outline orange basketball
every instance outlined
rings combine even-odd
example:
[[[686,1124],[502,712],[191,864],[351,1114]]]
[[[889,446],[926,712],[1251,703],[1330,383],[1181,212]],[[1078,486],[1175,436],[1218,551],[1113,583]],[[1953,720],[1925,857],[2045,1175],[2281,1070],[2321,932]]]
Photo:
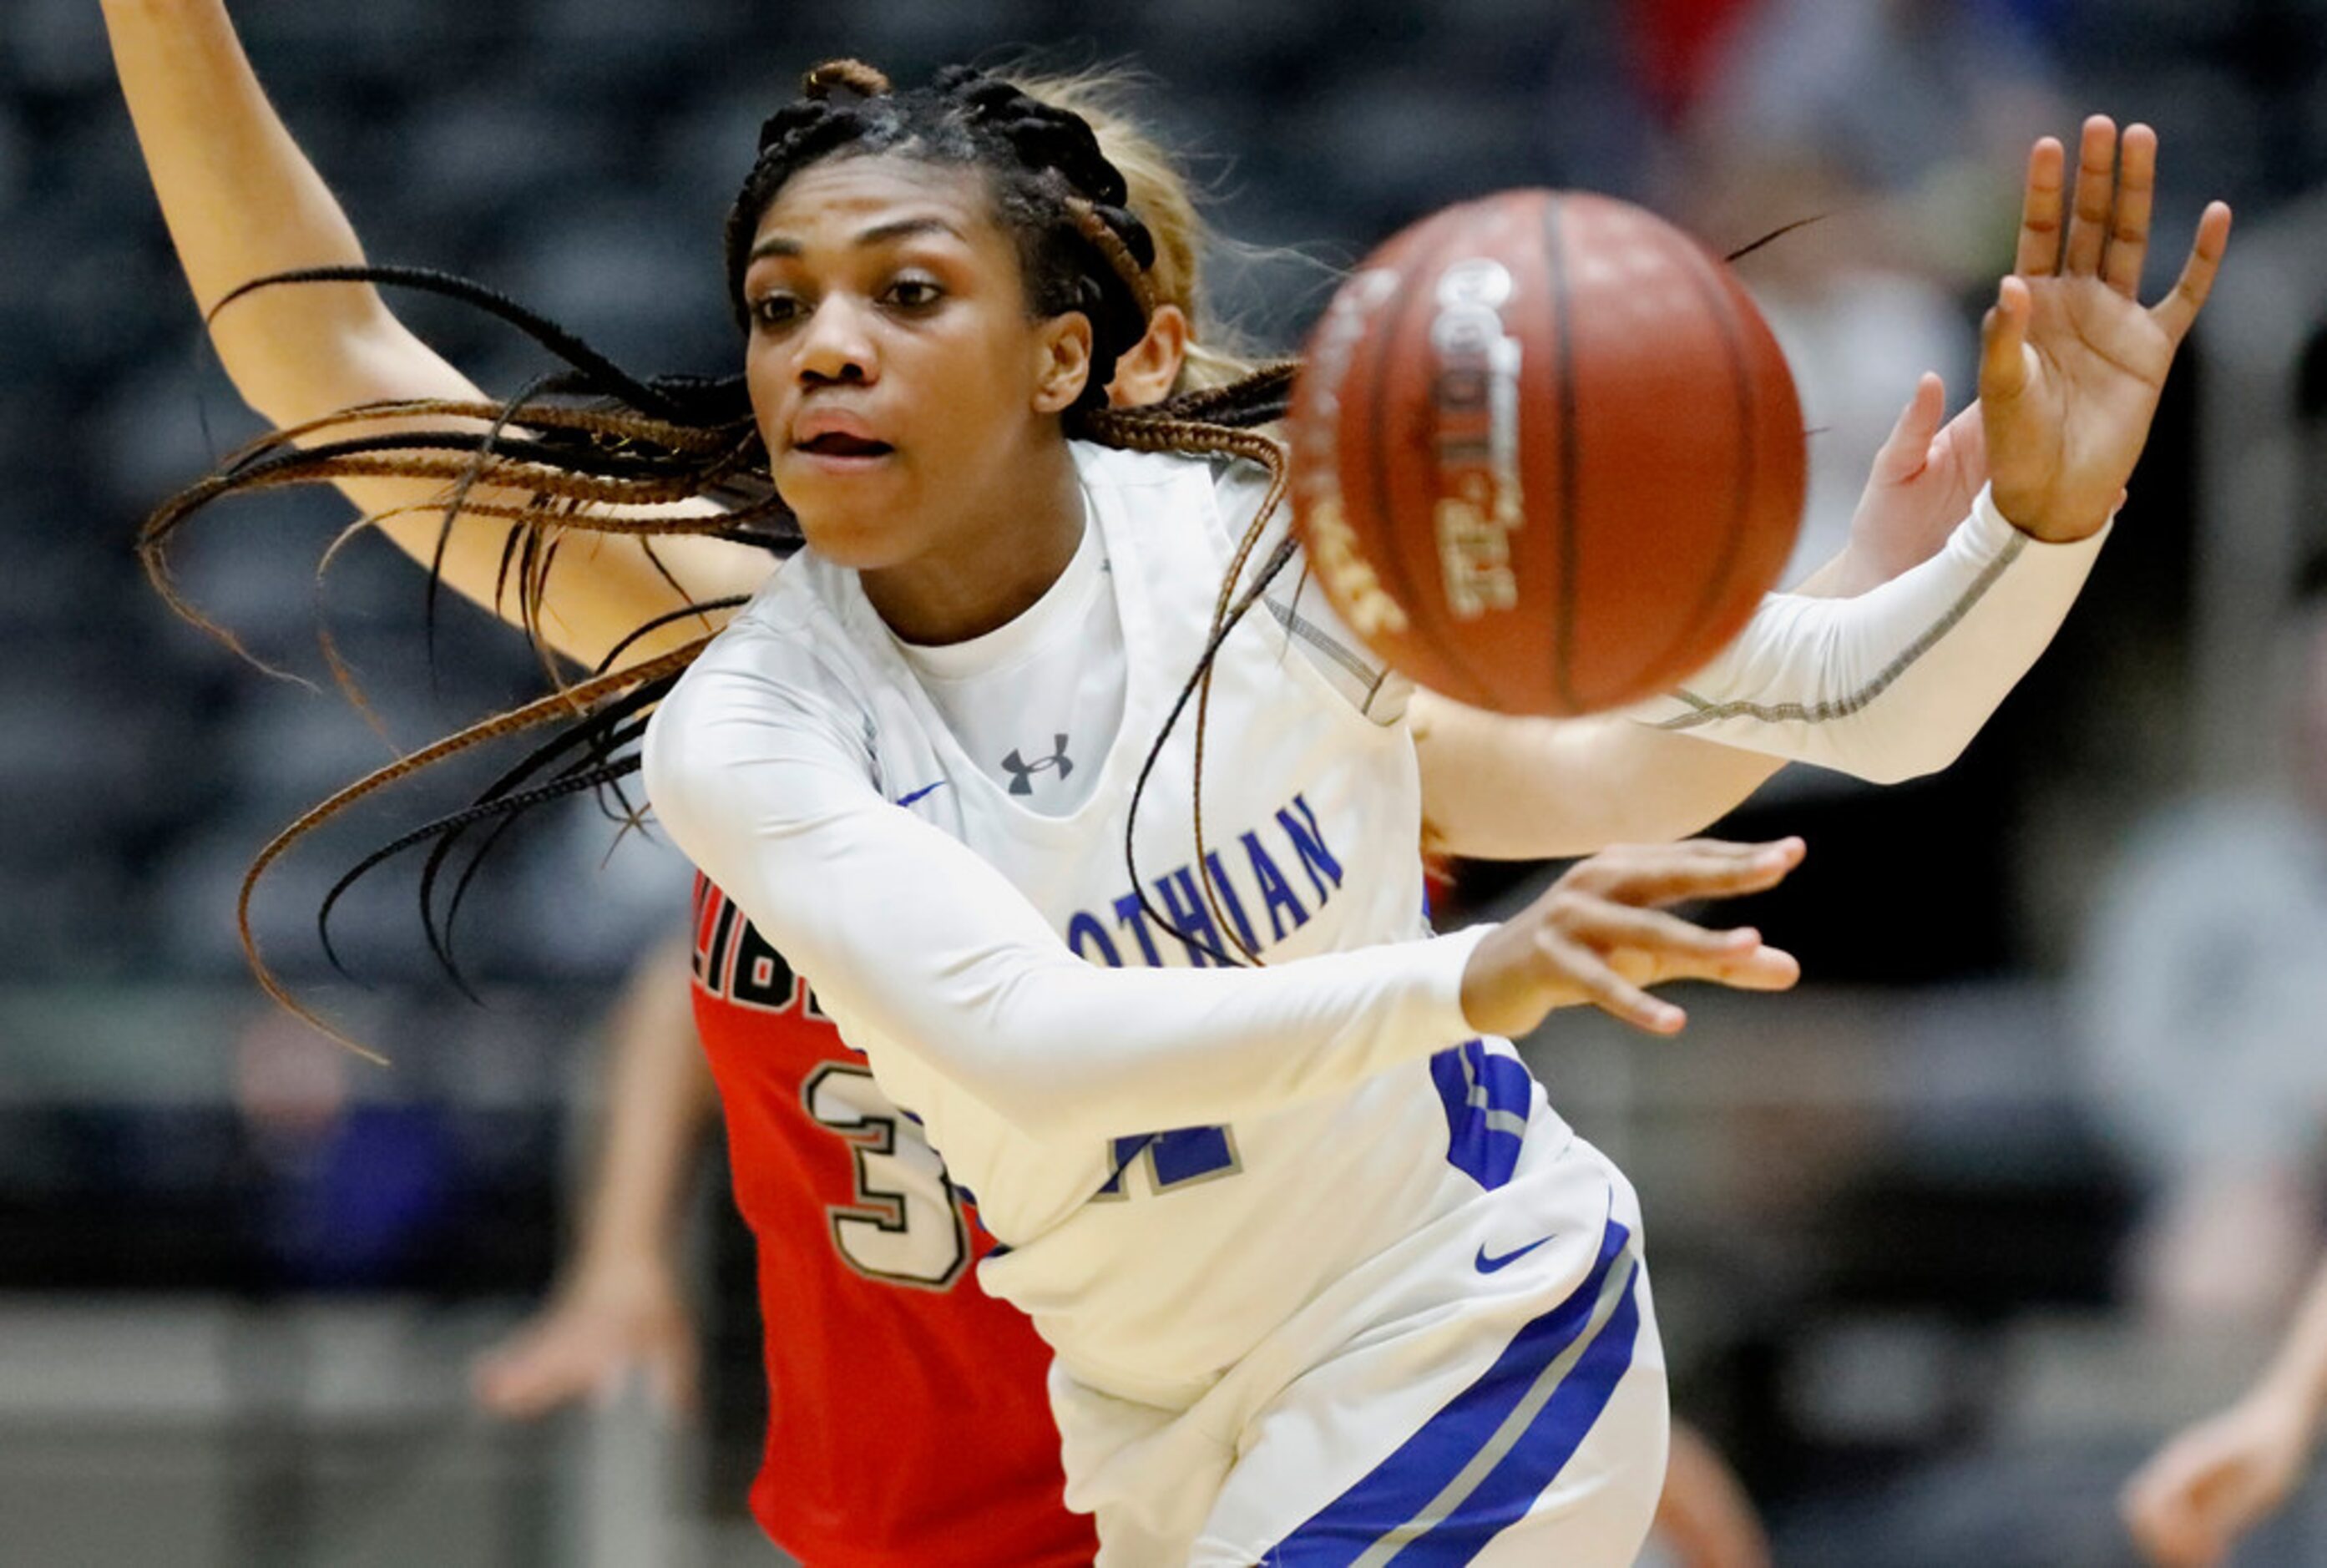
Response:
[[[1806,486],[1805,435],[1788,366],[1757,310],[1722,262],[1661,219],[1621,201],[1586,193],[1516,190],[1444,210],[1395,236],[1343,284],[1312,336],[1290,415],[1294,515],[1313,572],[1340,614],[1384,659],[1421,684],[1463,702],[1514,714],[1574,714],[1612,707],[1673,687],[1734,637],[1790,556]]]

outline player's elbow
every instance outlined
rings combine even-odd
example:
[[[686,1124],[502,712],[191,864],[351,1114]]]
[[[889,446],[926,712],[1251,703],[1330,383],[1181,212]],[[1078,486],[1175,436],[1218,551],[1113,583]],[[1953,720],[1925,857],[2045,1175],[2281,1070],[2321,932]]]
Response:
[[[1938,774],[1952,765],[1961,754],[1968,738],[1950,741],[1944,744],[1911,746],[1873,751],[1851,772],[1862,780],[1883,787],[1901,784]]]

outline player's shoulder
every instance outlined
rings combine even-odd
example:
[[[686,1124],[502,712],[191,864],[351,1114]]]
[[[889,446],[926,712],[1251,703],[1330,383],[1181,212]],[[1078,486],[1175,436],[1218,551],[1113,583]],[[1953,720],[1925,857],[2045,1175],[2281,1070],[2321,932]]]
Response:
[[[1202,578],[1206,603],[1239,543],[1267,501],[1274,478],[1265,465],[1236,454],[1145,453],[1078,443],[1077,459],[1085,484],[1097,494],[1104,486],[1135,523],[1153,523],[1140,530],[1141,539],[1185,552],[1182,563],[1189,579]],[[1405,712],[1411,685],[1388,669],[1341,621],[1298,560],[1279,575],[1264,595],[1266,620],[1344,702],[1378,724],[1393,724]],[[1292,505],[1282,498],[1250,559],[1259,561],[1290,530]]]
[[[867,674],[849,653],[847,635],[818,579],[820,563],[801,555],[787,561],[706,648],[660,702],[649,729],[649,751],[667,759],[694,754],[697,748],[677,745],[681,737],[702,737],[755,724],[812,729],[839,743],[852,758],[865,749],[870,702]]]
[[[1271,482],[1267,470],[1253,461],[1231,454],[1140,452],[1079,441],[1070,444],[1079,476],[1087,490],[1113,496],[1135,514],[1153,509],[1193,509],[1208,513],[1212,520],[1232,523],[1238,531],[1254,516]]]
[[[704,684],[725,676],[806,691],[854,694],[864,680],[847,653],[852,642],[844,572],[807,550],[784,561],[689,668],[687,678]]]

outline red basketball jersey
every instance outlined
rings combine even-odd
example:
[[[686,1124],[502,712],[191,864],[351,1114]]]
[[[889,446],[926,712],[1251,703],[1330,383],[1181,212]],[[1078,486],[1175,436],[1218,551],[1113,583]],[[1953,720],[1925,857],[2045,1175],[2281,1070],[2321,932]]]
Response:
[[[889,1104],[788,965],[715,886],[696,879],[694,935],[695,1016],[723,1099],[736,1202],[755,1239],[771,1422],[751,1508],[770,1536],[813,1568],[1060,1567],[1091,1563],[1098,1545],[1089,1519],[1064,1509],[1058,1437],[1044,1391],[1050,1352],[1020,1312],[982,1293],[969,1274],[991,1245],[911,1120]]]

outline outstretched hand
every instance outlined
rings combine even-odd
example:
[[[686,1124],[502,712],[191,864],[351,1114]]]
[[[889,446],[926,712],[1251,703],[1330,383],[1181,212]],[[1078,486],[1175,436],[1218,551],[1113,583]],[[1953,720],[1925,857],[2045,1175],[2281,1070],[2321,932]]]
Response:
[[[2149,126],[2135,124],[2119,137],[2113,121],[2097,115],[2083,125],[2072,201],[2068,198],[2063,146],[2047,136],[2031,151],[2015,264],[1984,322],[1978,392],[1995,504],[2002,515],[2035,538],[2061,543],[2095,534],[2111,515],[2145,444],[2172,359],[2204,303],[2227,247],[2231,212],[2222,201],[2209,203],[2177,282],[2154,307],[2144,307],[2137,297],[2150,229],[2157,141]]]
[[[1578,863],[1528,908],[1493,929],[1472,951],[1462,977],[1461,1005],[1472,1028],[1510,1038],[1531,1029],[1554,1008],[1589,1003],[1649,1031],[1672,1034],[1686,1023],[1682,1010],[1646,993],[1645,986],[1679,979],[1706,980],[1735,988],[1771,991],[1790,988],[1800,975],[1791,955],[1765,945],[1753,929],[1709,929],[1664,911],[1663,905],[1762,891],[1779,883],[1803,858],[1803,841],[1792,838],[1762,845],[1700,839],[1674,844],[1613,846]]]

